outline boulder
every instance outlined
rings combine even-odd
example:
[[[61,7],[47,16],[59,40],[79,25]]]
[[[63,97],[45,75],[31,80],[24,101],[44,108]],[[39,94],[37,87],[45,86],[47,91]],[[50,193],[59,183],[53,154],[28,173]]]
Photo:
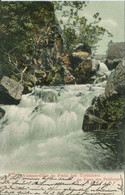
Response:
[[[120,42],[118,43],[109,43],[108,48],[107,54],[107,58],[105,62],[105,63],[110,71],[111,70],[112,70],[116,68],[120,61],[124,59],[125,55],[125,42]]]
[[[40,99],[44,102],[53,102],[57,101],[57,99],[58,93],[54,90],[48,90],[50,89],[46,90],[48,89],[42,91],[40,90],[36,90],[35,92],[35,96],[36,100],[39,100]]]
[[[75,69],[71,72],[72,74],[75,78],[75,82],[78,84],[83,84],[92,83],[93,81],[92,77],[94,74],[94,72],[92,70],[92,63],[90,58],[87,58],[86,60],[79,64],[78,65]]]
[[[92,69],[92,61],[90,57],[88,52],[78,51],[79,52],[74,52],[71,54],[66,54],[65,56],[61,57],[61,61],[62,60],[65,72],[65,80],[66,84],[72,84],[76,83],[77,84],[82,84],[91,83],[95,80],[91,77],[95,75],[95,70]]]
[[[102,94],[94,100],[92,105],[87,109],[85,114],[84,117],[82,128],[85,131],[89,131],[105,129],[118,129],[123,128],[125,119],[125,98],[123,97],[115,96],[112,98],[108,98],[108,100],[105,96],[105,94]]]
[[[0,119],[4,117],[5,113],[5,109],[4,111],[1,107],[0,110]]]
[[[109,43],[108,47],[107,58],[109,59],[113,59],[111,60],[115,59],[119,59],[124,57],[125,55],[125,42],[121,42],[117,43]]]
[[[32,88],[36,85],[43,85],[45,82],[46,77],[46,73],[44,71],[36,69],[34,72],[35,73],[30,74],[32,73],[25,73],[23,77],[23,85],[24,87],[23,94],[31,93],[32,92]]]
[[[106,86],[105,93],[107,98],[110,97],[111,97],[116,94],[123,95],[125,95],[125,60],[121,61],[114,71],[111,74],[108,79]]]
[[[86,59],[89,55],[89,54],[90,53],[81,51],[79,52],[73,52],[72,55],[74,57],[76,57],[82,60],[82,61]]]
[[[18,82],[14,80],[9,78],[6,76],[4,76],[0,82],[0,104],[8,104],[6,105],[15,104],[19,104],[19,103],[21,99],[22,93],[24,89],[24,87]]]
[[[120,62],[116,69],[113,71],[108,79],[107,84],[105,90],[105,94],[101,94],[99,97],[95,97],[92,102],[92,105],[87,109],[85,114],[84,117],[82,129],[85,131],[97,130],[104,129],[120,129],[124,127],[125,115],[125,61],[121,61],[123,62]]]

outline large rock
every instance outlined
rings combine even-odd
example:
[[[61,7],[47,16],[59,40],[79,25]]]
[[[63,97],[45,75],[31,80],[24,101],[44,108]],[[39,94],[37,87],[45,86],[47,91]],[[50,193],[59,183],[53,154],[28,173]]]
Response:
[[[84,117],[82,129],[85,131],[89,131],[105,129],[111,129],[111,128],[115,129],[119,129],[123,127],[124,126],[125,116],[125,98],[117,96],[112,97],[114,98],[109,98],[107,99],[104,94],[102,94],[94,100],[92,104],[87,110]]]
[[[35,36],[36,45],[34,46],[33,57],[29,63],[27,74],[27,77],[24,78],[24,81],[29,81],[29,79],[27,79],[29,73],[30,75],[35,75],[36,79],[35,84],[38,85],[52,85],[63,84],[64,82],[64,77],[62,65],[60,60],[59,59],[63,52],[63,40],[61,35],[62,33],[58,23],[56,22],[56,18],[55,20],[51,21],[51,23],[46,22],[45,26],[41,29],[41,33],[39,36],[39,34]]]
[[[100,96],[93,99],[92,104],[86,111],[84,117],[82,129],[85,131],[97,130],[102,129],[120,129],[124,127],[125,115],[125,62],[124,64],[125,61],[121,61],[123,62],[120,62],[116,69],[111,74],[107,82],[106,88],[105,90],[105,94],[101,94]]]
[[[113,71],[109,77],[108,82],[107,80],[106,90],[105,88],[106,97],[110,97],[114,95],[114,94],[125,95],[125,60],[124,60],[122,61],[121,61],[114,71]]]
[[[5,109],[4,111],[1,107],[0,110],[0,119],[4,117],[5,113]]]
[[[74,52],[73,51],[72,56],[77,58],[83,61],[84,60],[89,56],[89,53],[87,52],[80,51],[78,52]]]
[[[107,58],[105,62],[109,70],[112,70],[116,68],[116,67],[123,58],[124,60],[125,54],[125,42],[120,42],[122,43],[109,43],[108,48],[107,54]]]
[[[77,51],[79,52],[74,52],[71,54],[66,54],[65,56],[61,57],[61,59],[63,62],[65,69],[65,80],[66,84],[74,84],[72,83],[81,84],[91,83],[95,80],[91,77],[95,75],[95,69],[92,68],[92,61],[90,57],[89,58],[89,53],[84,51]]]
[[[6,54],[13,50],[13,46],[11,50],[8,46],[5,50],[5,55],[3,55],[5,59],[6,64],[3,64],[2,58],[0,65],[0,76],[2,77],[5,75],[19,81],[20,79],[20,72],[27,67],[27,69],[23,78],[24,93],[28,93],[32,91],[32,87],[35,85],[39,85],[64,84],[64,76],[62,66],[59,61],[59,57],[63,54],[63,44],[62,31],[59,24],[55,14],[54,4],[51,2],[33,2],[28,3],[28,4],[24,2],[23,8],[24,7],[23,11],[26,10],[26,14],[25,16],[26,20],[27,20],[25,24],[18,22],[20,23],[16,26],[20,26],[21,31],[19,35],[15,37],[19,40],[19,44],[24,48],[25,46],[24,53],[20,50],[14,53],[14,56]],[[18,12],[14,12],[15,14],[15,18],[20,18],[21,10],[19,8]],[[14,32],[10,32],[10,37],[14,38],[16,30]],[[8,73],[9,67],[14,67],[14,69]],[[7,13],[2,12],[2,17],[6,17]],[[34,7],[34,14],[32,14],[32,7]],[[6,34],[5,41],[8,40],[8,36]],[[17,3],[12,3],[15,8]],[[10,25],[9,24],[8,20],[6,20],[7,25],[6,26]],[[15,63],[15,67],[11,65]],[[7,71],[3,71],[4,68]],[[35,83],[34,80],[34,75],[35,77]],[[11,2],[9,6],[11,7]],[[26,29],[28,29],[28,34]],[[7,67],[4,66],[7,64]],[[13,77],[13,73],[15,73],[14,75]],[[6,51],[7,48],[9,49]],[[40,17],[39,15],[40,12]]]
[[[13,104],[19,104],[19,103],[21,99],[22,93],[24,88],[21,83],[14,81],[16,80],[11,79],[6,76],[4,76],[0,82],[0,104],[8,104],[6,105],[10,104],[8,105]]]
[[[37,100],[39,100],[40,99],[45,102],[56,102],[57,100],[57,96],[59,95],[57,91],[48,89],[45,90],[44,88],[41,92],[41,90],[36,90],[34,94],[35,94],[36,101]]]
[[[125,42],[121,42],[117,43],[110,43],[108,47],[107,59],[108,58],[113,60],[114,59],[119,59],[124,57],[125,55]]]

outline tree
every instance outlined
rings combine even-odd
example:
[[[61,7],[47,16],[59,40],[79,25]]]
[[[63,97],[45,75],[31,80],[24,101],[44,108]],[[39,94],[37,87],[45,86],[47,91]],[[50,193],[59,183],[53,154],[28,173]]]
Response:
[[[54,7],[52,3],[48,2],[15,2],[1,2],[0,0],[0,57],[1,61],[0,66],[4,73],[5,74],[12,74],[13,69],[18,69],[23,63],[25,66],[25,62],[32,56],[33,52],[33,46],[35,41],[36,35],[39,35],[43,26],[48,23],[48,24],[54,21],[55,19],[54,11]]]
[[[72,50],[75,44],[76,45],[78,43],[85,44],[90,46],[93,48],[95,48],[99,40],[101,40],[104,34],[107,33],[109,37],[113,35],[104,28],[98,25],[101,20],[99,13],[95,13],[93,16],[93,21],[89,23],[88,22],[87,18],[84,15],[80,16],[79,11],[83,10],[84,7],[87,6],[86,2],[84,1],[80,2],[78,1],[76,2],[56,2],[55,5],[56,9],[60,10],[62,12],[62,16],[66,17],[68,18],[67,23],[63,26],[62,24],[63,31],[63,35],[65,42],[67,51],[68,50]],[[59,23],[63,24],[62,21],[59,21]],[[63,7],[65,7],[63,12],[62,9]],[[67,7],[68,5],[68,9]]]
[[[4,75],[10,75],[14,72],[19,72],[23,70],[34,54],[34,50],[38,48],[34,45],[37,45],[39,39],[42,33],[45,35],[42,30],[45,25],[51,26],[55,23],[58,23],[63,26],[62,35],[63,33],[63,39],[67,50],[71,50],[77,43],[85,43],[93,47],[94,47],[104,33],[111,35],[107,30],[102,27],[98,26],[98,24],[101,19],[98,12],[93,17],[94,21],[89,24],[84,16],[80,17],[78,12],[83,9],[84,6],[87,6],[86,2],[82,1],[80,2],[78,1],[48,2],[2,2],[0,0],[0,58],[1,60],[0,65],[0,69],[2,69]],[[58,9],[64,16],[68,17],[68,21],[66,25],[62,25],[62,21],[57,21],[55,18],[55,13]],[[61,9],[65,7],[65,10]]]

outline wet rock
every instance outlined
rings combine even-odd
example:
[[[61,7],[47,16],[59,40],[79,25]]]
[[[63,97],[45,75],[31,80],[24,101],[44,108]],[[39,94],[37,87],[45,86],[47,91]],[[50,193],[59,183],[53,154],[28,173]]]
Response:
[[[82,129],[85,131],[97,130],[104,129],[120,129],[124,127],[125,115],[125,65],[124,61],[123,61],[119,63],[119,64],[114,71],[113,71],[108,79],[105,91],[105,94],[101,94],[99,97],[95,97],[92,102],[92,105],[87,109],[85,114],[84,117]]]
[[[43,91],[39,90],[35,92],[35,95],[37,100],[40,99],[45,102],[53,102],[57,101],[57,99],[58,93],[55,91],[47,90]]]
[[[5,113],[5,109],[4,111],[1,107],[0,110],[0,119],[4,117]]]
[[[22,93],[24,89],[24,88],[21,83],[14,81],[16,80],[11,79],[6,76],[4,76],[0,82],[0,104],[19,104],[19,103],[21,99]]]
[[[99,60],[92,59],[92,70],[93,72],[97,72],[99,70],[100,64]]]
[[[105,63],[107,66],[109,70],[111,70],[115,69],[121,60],[122,59],[116,59],[110,60],[112,59],[107,59],[106,58]]]
[[[97,84],[107,80],[108,76],[106,74],[102,75],[99,75],[98,73],[97,77],[93,78],[95,79],[94,84]]]

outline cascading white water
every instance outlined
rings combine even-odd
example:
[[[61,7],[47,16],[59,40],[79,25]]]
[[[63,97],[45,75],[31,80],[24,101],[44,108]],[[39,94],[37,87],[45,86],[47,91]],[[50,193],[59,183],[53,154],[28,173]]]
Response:
[[[93,85],[75,85],[48,87],[37,88],[35,90],[38,94],[45,94],[44,98],[40,96],[36,101],[35,95],[23,95],[21,102],[18,106],[2,106],[6,111],[6,116],[1,120],[0,145],[0,171],[6,172],[10,171],[27,172],[37,172],[41,173],[46,172],[48,173],[53,172],[80,172],[101,170],[105,169],[105,164],[107,163],[107,159],[111,157],[111,152],[105,144],[99,142],[95,134],[87,132],[83,132],[81,128],[82,127],[83,117],[86,110],[91,104],[92,98],[104,92],[105,81],[104,83]],[[50,102],[47,94],[51,94]]]

